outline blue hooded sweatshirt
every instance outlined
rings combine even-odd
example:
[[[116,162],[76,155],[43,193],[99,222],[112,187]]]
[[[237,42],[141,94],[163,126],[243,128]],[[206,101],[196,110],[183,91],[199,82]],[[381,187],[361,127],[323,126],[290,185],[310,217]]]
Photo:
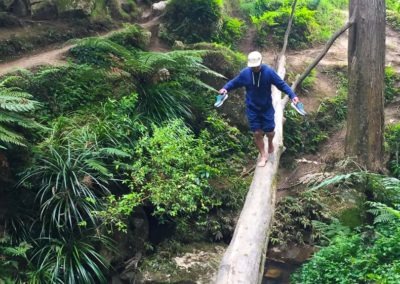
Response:
[[[227,83],[223,88],[229,91],[242,87],[246,87],[246,101],[247,111],[256,112],[268,112],[268,115],[274,116],[274,110],[272,104],[271,85],[275,85],[279,90],[285,93],[292,99],[296,96],[289,86],[280,77],[275,71],[266,64],[262,64],[260,72],[253,72],[251,68],[247,67],[242,70],[239,75]]]

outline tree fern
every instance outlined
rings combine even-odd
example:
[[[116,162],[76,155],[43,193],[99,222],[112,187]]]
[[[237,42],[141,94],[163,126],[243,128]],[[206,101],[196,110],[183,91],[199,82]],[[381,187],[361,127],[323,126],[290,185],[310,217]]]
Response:
[[[36,124],[32,121],[19,114],[20,113],[25,113],[33,110],[37,104],[37,102],[31,99],[31,95],[16,87],[11,87],[12,83],[16,81],[17,76],[13,76],[3,79],[0,83],[0,148],[6,148],[5,145],[10,144],[25,146],[25,142],[23,136],[18,133],[12,128],[17,125],[26,128],[33,128]]]
[[[375,217],[374,223],[387,223],[393,221],[400,221],[400,211],[381,203],[375,202],[367,202],[368,205],[372,207],[372,209],[369,209],[368,212],[372,213]]]

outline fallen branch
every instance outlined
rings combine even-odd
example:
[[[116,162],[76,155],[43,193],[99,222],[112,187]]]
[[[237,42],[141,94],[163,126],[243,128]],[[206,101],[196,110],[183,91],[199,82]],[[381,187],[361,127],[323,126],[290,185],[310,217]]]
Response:
[[[342,34],[354,24],[355,14],[355,12],[353,15],[347,23],[330,38],[319,55],[317,57],[307,68],[300,76],[297,76],[295,81],[292,85],[291,88],[292,88],[294,92],[298,86],[300,86],[303,81],[328,52],[330,48],[338,37]]]
[[[296,3],[297,5],[297,0],[294,0],[292,4],[291,10],[291,14],[289,19],[287,28],[285,32],[284,39],[283,47],[282,48],[281,52],[279,56],[280,57],[284,56],[284,55],[286,52],[287,47],[288,43],[289,36],[291,29],[293,21],[295,11]]]

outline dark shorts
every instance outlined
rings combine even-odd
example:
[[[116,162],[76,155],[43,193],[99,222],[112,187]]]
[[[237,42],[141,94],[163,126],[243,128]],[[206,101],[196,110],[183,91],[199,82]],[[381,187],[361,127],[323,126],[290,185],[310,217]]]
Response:
[[[263,130],[265,132],[270,132],[274,131],[275,126],[274,117],[274,110],[270,111],[255,111],[247,108],[246,112],[250,127],[251,131]]]

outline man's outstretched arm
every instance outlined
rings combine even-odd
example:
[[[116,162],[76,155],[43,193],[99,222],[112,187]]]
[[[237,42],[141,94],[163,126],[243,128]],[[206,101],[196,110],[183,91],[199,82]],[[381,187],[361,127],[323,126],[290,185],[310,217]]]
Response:
[[[291,100],[295,103],[297,103],[299,100],[297,96],[290,87],[275,71],[271,70],[272,84],[274,85],[281,91],[288,95]]]
[[[223,88],[218,92],[221,93],[221,94],[229,92],[233,90],[244,86],[245,85],[244,82],[242,73],[241,73],[233,79],[226,83]]]

